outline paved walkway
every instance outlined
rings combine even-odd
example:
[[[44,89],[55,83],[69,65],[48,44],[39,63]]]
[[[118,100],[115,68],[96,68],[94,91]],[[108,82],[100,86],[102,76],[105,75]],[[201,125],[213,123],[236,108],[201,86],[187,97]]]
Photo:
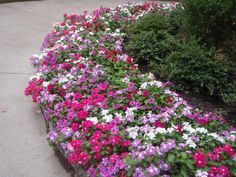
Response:
[[[83,12],[85,10],[94,10],[102,5],[109,7],[126,2],[119,0],[44,0],[42,1],[20,2],[16,3],[0,4],[0,177],[70,177],[72,173],[66,171],[52,149],[48,145],[46,139],[45,126],[41,116],[36,113],[37,106],[32,103],[31,99],[24,96],[23,91],[27,84],[29,78],[33,71],[27,59],[34,53],[39,53],[39,48],[44,37],[50,30],[54,22],[61,21],[64,13],[70,14]]]

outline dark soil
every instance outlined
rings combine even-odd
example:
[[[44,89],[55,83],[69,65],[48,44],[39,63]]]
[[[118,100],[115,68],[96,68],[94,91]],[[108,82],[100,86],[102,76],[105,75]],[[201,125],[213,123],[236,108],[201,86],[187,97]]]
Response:
[[[211,112],[222,115],[230,125],[235,125],[236,127],[236,104],[227,104],[216,98],[215,97],[203,94],[199,94],[189,91],[176,91],[180,96],[186,100],[189,104],[195,108],[198,108],[204,111],[205,112]],[[139,64],[139,67],[142,73],[144,73],[151,72],[151,68],[146,65],[142,63],[143,64]],[[161,81],[165,81],[162,77],[161,79],[158,75],[155,75],[156,79]],[[171,88],[174,89],[174,88],[175,87]]]

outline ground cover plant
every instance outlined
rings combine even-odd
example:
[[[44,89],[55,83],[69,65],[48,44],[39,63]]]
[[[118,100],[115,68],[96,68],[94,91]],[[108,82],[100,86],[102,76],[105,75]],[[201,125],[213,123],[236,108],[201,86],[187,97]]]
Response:
[[[146,4],[117,6],[115,9],[103,8],[96,10],[90,15],[86,13],[79,15],[65,15],[63,22],[56,24],[54,28],[45,38],[39,55],[32,56],[31,61],[36,71],[36,75],[31,78],[25,91],[25,95],[31,95],[34,102],[39,104],[44,113],[44,118],[48,127],[48,139],[51,145],[62,150],[68,160],[75,168],[80,167],[87,171],[88,175],[92,177],[132,176],[136,177],[153,176],[178,176],[185,177],[189,176],[206,177],[222,176],[227,177],[236,175],[236,160],[235,153],[236,143],[235,139],[236,129],[227,125],[222,117],[217,116],[210,112],[205,113],[193,108],[176,93],[171,90],[172,82],[158,82],[151,73],[141,74],[135,62],[136,59],[129,56],[124,51],[123,43],[126,26],[149,13],[166,14],[175,8],[175,4],[163,5],[158,5],[154,3],[144,3]]]

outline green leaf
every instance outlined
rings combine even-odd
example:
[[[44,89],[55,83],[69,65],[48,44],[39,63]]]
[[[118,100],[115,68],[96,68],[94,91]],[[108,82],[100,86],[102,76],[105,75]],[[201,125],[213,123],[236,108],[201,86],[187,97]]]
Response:
[[[168,153],[167,162],[172,163],[174,162],[175,156],[175,155],[170,153],[169,155]]]

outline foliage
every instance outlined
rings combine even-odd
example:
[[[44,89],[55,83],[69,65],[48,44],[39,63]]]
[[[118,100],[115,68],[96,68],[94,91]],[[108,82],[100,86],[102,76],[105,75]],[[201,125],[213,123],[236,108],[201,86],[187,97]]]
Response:
[[[128,42],[125,48],[130,55],[135,58],[135,60],[139,63],[148,63],[152,61],[154,61],[158,63],[161,63],[164,58],[175,48],[175,38],[170,34],[171,28],[168,17],[161,14],[156,13],[147,15],[136,22],[128,26],[126,30],[128,35]]]
[[[234,83],[232,76],[233,73],[232,66],[226,59],[216,59],[217,53],[214,49],[209,50],[200,46],[194,39],[190,42],[185,42],[181,45],[181,49],[177,51],[172,52],[166,59],[163,65],[163,69],[165,74],[168,78],[176,83],[182,88],[192,89],[197,92],[202,92],[221,97],[221,99],[226,98],[229,93],[231,98],[233,93],[230,89]],[[236,102],[236,100],[232,100],[230,101]]]
[[[236,48],[236,39],[235,35],[236,29],[236,0],[183,0],[182,3],[184,9],[183,12],[183,18],[185,21],[185,29],[187,33],[201,39],[202,44],[205,44],[210,47],[213,46],[218,49],[231,50]]]

